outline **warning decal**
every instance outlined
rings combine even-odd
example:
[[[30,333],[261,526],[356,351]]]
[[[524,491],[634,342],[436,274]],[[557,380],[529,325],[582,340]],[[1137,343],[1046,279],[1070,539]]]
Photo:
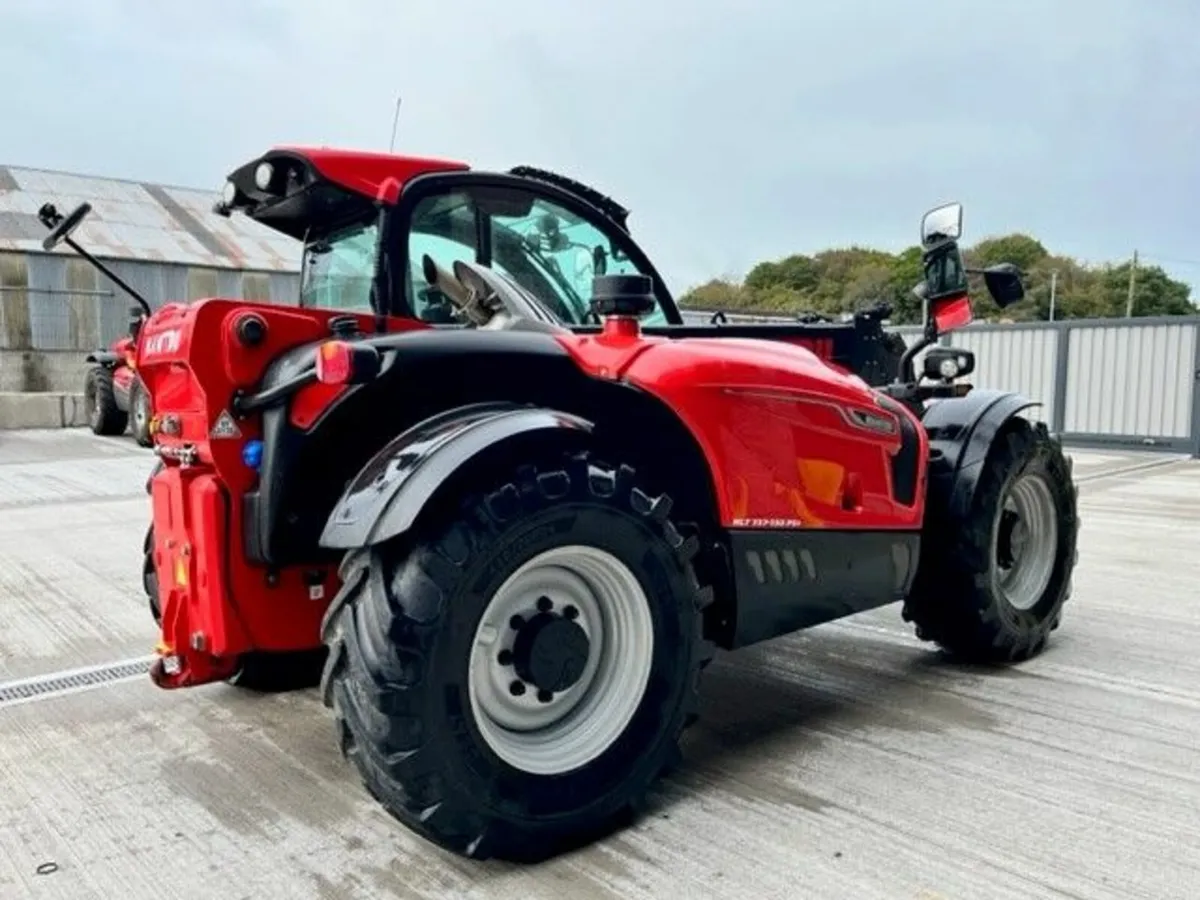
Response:
[[[210,432],[210,437],[214,439],[225,438],[236,438],[241,436],[241,431],[229,411],[223,410],[217,419]]]

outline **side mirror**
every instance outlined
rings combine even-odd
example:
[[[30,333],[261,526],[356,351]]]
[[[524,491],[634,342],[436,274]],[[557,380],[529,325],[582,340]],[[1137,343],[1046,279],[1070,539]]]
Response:
[[[43,239],[43,249],[48,252],[52,250],[64,241],[69,239],[70,235],[75,231],[92,209],[90,203],[84,202],[64,218],[52,203],[46,203],[39,209],[38,218],[51,233]]]
[[[1013,263],[999,263],[984,269],[982,273],[987,291],[998,306],[1004,308],[1022,300],[1025,294],[1020,271]]]
[[[941,206],[931,210],[924,215],[921,224],[921,241],[923,246],[927,248],[949,240],[956,240],[962,236],[962,223],[963,209],[961,203],[956,202]]]
[[[930,379],[948,381],[971,374],[975,367],[975,356],[973,352],[949,347],[938,346],[928,350],[922,362],[924,376]]]

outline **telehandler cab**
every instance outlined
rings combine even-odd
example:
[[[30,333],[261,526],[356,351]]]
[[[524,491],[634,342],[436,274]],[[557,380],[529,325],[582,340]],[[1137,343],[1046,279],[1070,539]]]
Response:
[[[621,825],[679,753],[678,740],[699,709],[699,675],[715,654],[898,601],[921,637],[968,661],[1019,661],[1042,651],[1070,592],[1079,523],[1070,462],[1044,424],[1024,417],[1032,400],[955,381],[975,364],[971,353],[930,344],[971,319],[958,204],[936,208],[923,218],[925,334],[879,379],[880,323],[684,327],[659,275],[629,235],[621,208],[587,188],[534,169],[495,175],[436,160],[292,148],[273,151],[233,172],[222,204],[306,241],[302,308],[215,299],[158,308],[136,328],[137,365],[158,414],[145,584],[162,632],[153,678],[164,689],[228,680],[258,688],[319,683],[342,749],[374,796],[403,823],[440,845],[473,857],[545,858]],[[980,273],[998,305],[1023,297],[1018,271],[999,265]],[[67,238],[72,215],[53,227],[48,243]]]

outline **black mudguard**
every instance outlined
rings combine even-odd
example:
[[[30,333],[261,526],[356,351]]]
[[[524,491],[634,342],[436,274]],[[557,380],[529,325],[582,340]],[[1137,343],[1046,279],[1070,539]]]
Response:
[[[86,362],[98,365],[111,370],[124,361],[122,356],[111,351],[103,350],[98,350],[88,354],[85,358]]]
[[[982,469],[994,440],[1005,424],[1022,411],[1043,404],[1015,393],[993,390],[975,389],[964,397],[941,400],[928,407],[922,420],[928,435],[930,446],[929,479],[930,493],[939,497],[949,515],[960,517],[966,516],[973,501]]]
[[[328,518],[319,543],[324,548],[346,550],[379,544],[408,530],[445,480],[491,450],[512,439],[538,432],[548,433],[568,431],[582,436],[592,433],[592,422],[560,411],[509,403],[489,402],[459,407],[429,418],[408,429],[380,450],[350,483]]]

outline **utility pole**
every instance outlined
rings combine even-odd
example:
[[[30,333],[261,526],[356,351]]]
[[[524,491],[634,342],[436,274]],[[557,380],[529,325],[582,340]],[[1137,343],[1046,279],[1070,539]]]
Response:
[[[398,95],[396,99],[392,129],[391,140],[389,147],[389,152],[394,153],[399,118],[402,98]]]
[[[1126,307],[1126,317],[1132,317],[1138,260],[1138,251],[1135,249],[1133,254],[1129,280]]]
[[[1050,294],[1049,305],[1049,321],[1053,322],[1055,320],[1056,298],[1057,270],[1053,270],[1051,274]]]

